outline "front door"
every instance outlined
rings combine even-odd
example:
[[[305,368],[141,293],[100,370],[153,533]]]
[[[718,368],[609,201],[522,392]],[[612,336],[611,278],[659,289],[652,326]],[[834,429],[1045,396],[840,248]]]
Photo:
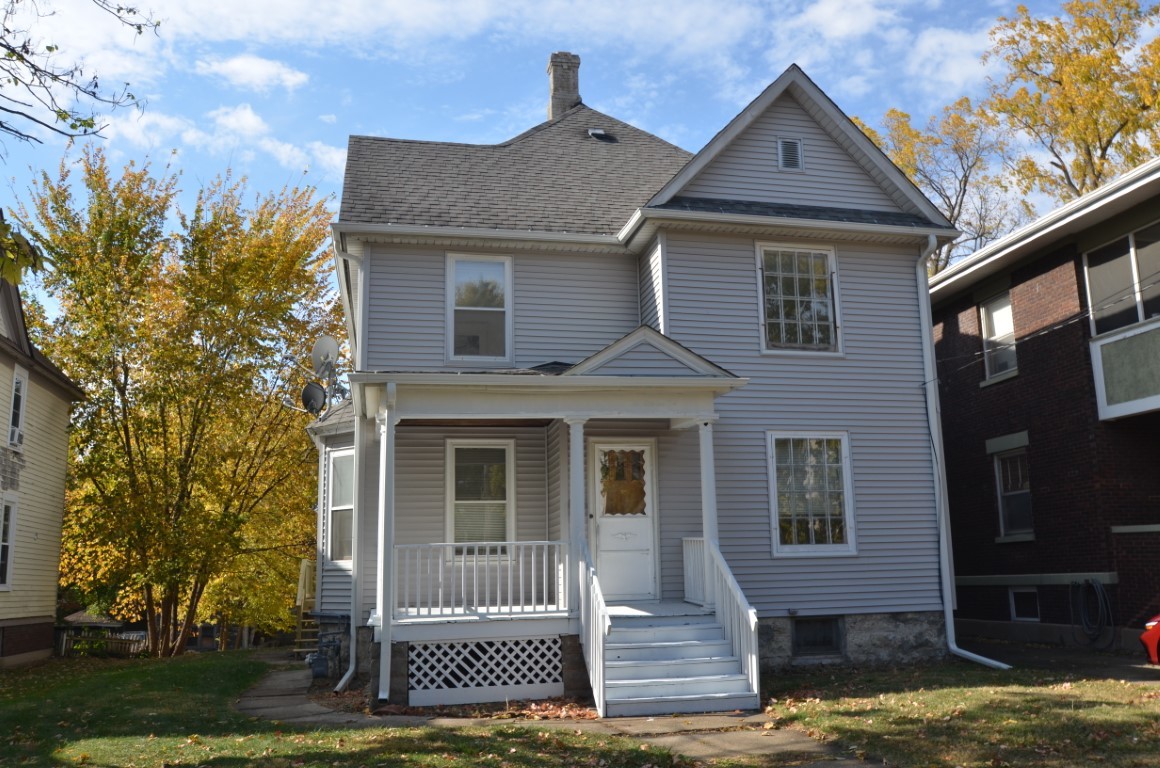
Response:
[[[606,600],[641,600],[654,599],[658,596],[656,554],[656,520],[657,508],[653,477],[653,445],[648,442],[597,442],[592,445],[591,541],[595,542],[595,557],[597,574]]]

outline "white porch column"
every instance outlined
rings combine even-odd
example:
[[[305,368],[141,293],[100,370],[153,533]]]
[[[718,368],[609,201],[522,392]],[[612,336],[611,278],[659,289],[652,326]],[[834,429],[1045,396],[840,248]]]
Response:
[[[398,419],[395,408],[394,383],[387,384],[388,394],[376,415],[380,444],[378,498],[378,547],[377,570],[379,582],[376,598],[376,607],[380,621],[380,640],[379,699],[388,701],[390,686],[391,624],[394,607],[394,555],[393,551],[395,523],[395,429]]]
[[[702,533],[705,543],[705,598],[707,606],[715,603],[714,581],[712,577],[713,567],[711,556],[712,547],[719,547],[719,541],[713,429],[712,422],[700,422],[699,431],[702,509]]]
[[[580,607],[579,593],[581,569],[583,565],[582,545],[586,539],[586,519],[587,513],[585,471],[584,428],[587,419],[579,418],[564,419],[569,428],[569,463],[568,467],[569,503],[569,529],[570,559],[572,564],[569,591],[569,611],[577,611]]]

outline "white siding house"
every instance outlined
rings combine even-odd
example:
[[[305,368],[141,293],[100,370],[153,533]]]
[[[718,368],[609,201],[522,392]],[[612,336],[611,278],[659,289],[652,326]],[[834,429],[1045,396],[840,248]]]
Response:
[[[70,405],[82,396],[77,387],[31,344],[27,336],[18,288],[0,280],[0,439],[0,668],[28,663],[52,654],[68,449],[68,432]]]
[[[352,652],[343,686],[360,668],[376,673],[378,697],[418,705],[590,692],[603,715],[755,708],[761,674],[815,661],[886,662],[938,656],[955,647],[946,630],[948,571],[938,463],[930,436],[934,408],[923,260],[955,233],[945,219],[798,68],[792,67],[695,155],[583,105],[576,85],[577,56],[555,53],[548,68],[555,90],[547,122],[501,145],[473,146],[352,136],[334,247],[354,361],[352,399],[312,427],[320,449],[319,602],[321,612],[349,622]],[[333,503],[334,458],[352,450],[349,507]],[[350,540],[336,550],[330,540],[349,514]]]

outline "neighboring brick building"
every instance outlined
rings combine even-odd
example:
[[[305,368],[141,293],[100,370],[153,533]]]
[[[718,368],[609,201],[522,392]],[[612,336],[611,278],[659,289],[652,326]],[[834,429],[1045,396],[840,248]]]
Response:
[[[1160,161],[1152,161],[1112,183],[1054,211],[930,280],[954,552],[959,632],[1051,642],[1111,643],[1113,623],[1131,643],[1146,619],[1160,611],[1160,343]],[[1105,615],[1099,614],[1101,592],[1107,596]]]

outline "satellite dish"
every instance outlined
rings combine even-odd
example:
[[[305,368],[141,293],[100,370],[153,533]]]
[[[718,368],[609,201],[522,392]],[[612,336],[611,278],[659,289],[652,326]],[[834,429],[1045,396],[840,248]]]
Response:
[[[312,363],[315,374],[320,377],[326,377],[330,369],[337,360],[339,352],[339,342],[331,336],[321,336],[314,344],[312,350]]]
[[[315,382],[310,382],[303,388],[302,395],[302,399],[303,407],[312,414],[317,415],[321,412],[326,403],[326,391],[321,385]]]

